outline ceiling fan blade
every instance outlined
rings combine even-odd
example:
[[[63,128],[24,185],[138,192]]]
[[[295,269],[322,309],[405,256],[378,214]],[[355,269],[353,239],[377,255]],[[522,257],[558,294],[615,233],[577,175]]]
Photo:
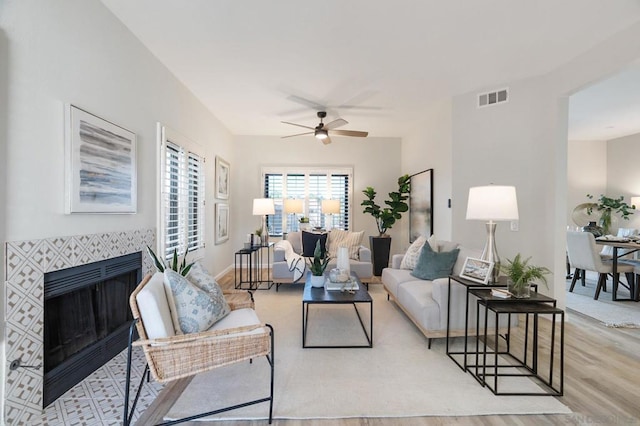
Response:
[[[325,144],[326,145],[331,143],[332,142],[329,136],[328,136],[324,139],[322,139],[323,144]]]
[[[314,133],[313,130],[312,132],[308,132],[296,134],[284,136],[280,137],[282,138],[288,138],[298,136],[305,135],[309,135]]]
[[[337,119],[325,124],[323,128],[327,130],[334,129],[342,126],[348,124],[348,122],[341,118]]]
[[[286,124],[292,125],[305,128],[308,129],[315,130],[315,128],[313,127],[308,126],[294,123],[283,121],[281,121],[281,123]]]
[[[345,130],[331,130],[331,134],[336,135],[348,136],[357,137],[364,137],[368,136],[368,132],[361,131]]]

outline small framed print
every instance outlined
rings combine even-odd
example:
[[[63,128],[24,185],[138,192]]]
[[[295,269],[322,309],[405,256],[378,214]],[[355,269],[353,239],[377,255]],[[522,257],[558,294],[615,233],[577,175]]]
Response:
[[[215,208],[215,224],[216,228],[215,237],[215,245],[221,244],[228,240],[229,236],[228,232],[229,228],[229,208],[228,204],[224,203],[216,203]]]
[[[493,272],[494,263],[489,261],[468,257],[467,256],[462,271],[459,276],[468,280],[484,284],[487,284],[491,276],[492,270]]]
[[[228,199],[230,190],[230,164],[219,156],[216,156],[215,165],[215,176],[216,198],[221,199]]]

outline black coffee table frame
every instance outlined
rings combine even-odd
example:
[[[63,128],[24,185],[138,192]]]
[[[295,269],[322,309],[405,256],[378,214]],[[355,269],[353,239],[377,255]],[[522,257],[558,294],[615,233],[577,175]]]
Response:
[[[352,271],[351,276],[355,278],[359,285],[359,289],[352,293],[333,290],[329,291],[322,288],[315,288],[310,285],[310,272],[307,276],[303,295],[302,306],[302,348],[372,348],[373,344],[373,301],[365,286],[361,283],[356,274]],[[362,329],[367,340],[367,344],[361,345],[306,345],[309,305],[336,305],[338,304],[349,304],[353,305]],[[368,332],[356,304],[369,304],[370,312],[370,319],[369,330]]]

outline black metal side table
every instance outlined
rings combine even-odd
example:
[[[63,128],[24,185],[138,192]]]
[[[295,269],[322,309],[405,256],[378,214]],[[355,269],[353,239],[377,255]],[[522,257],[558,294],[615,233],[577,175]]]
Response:
[[[546,395],[563,396],[564,374],[564,311],[556,307],[556,300],[533,291],[530,298],[502,298],[493,296],[490,289],[473,289],[469,292],[477,298],[475,364],[468,370],[483,386],[487,386],[495,395],[510,395],[531,396]],[[549,315],[551,319],[548,378],[541,377],[539,369],[539,315]],[[511,315],[525,314],[525,330],[522,359],[513,354],[510,344]],[[500,391],[498,386],[500,377],[532,377],[540,387],[539,391],[508,392]],[[500,315],[506,315],[508,319],[508,331],[506,335],[506,349],[501,351],[497,325]],[[556,341],[557,316],[560,316],[559,369],[559,384],[554,386],[554,376]],[[490,350],[488,346],[488,320],[489,312],[493,312],[495,317],[494,349]],[[483,335],[480,334],[480,306],[484,307]],[[529,344],[531,344],[531,357],[529,357]],[[481,339],[483,343],[482,351],[479,346]]]
[[[271,242],[263,245],[255,245],[235,251],[234,271],[235,285],[235,289],[250,290],[269,290],[273,285],[271,278],[271,250],[275,243]],[[267,268],[263,268],[263,249],[267,250],[266,263]]]

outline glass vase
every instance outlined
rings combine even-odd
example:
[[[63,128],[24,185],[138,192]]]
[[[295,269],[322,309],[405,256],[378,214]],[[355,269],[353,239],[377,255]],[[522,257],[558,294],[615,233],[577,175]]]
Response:
[[[516,298],[530,298],[531,286],[529,282],[525,283],[514,283],[512,280],[508,280],[508,291]]]

